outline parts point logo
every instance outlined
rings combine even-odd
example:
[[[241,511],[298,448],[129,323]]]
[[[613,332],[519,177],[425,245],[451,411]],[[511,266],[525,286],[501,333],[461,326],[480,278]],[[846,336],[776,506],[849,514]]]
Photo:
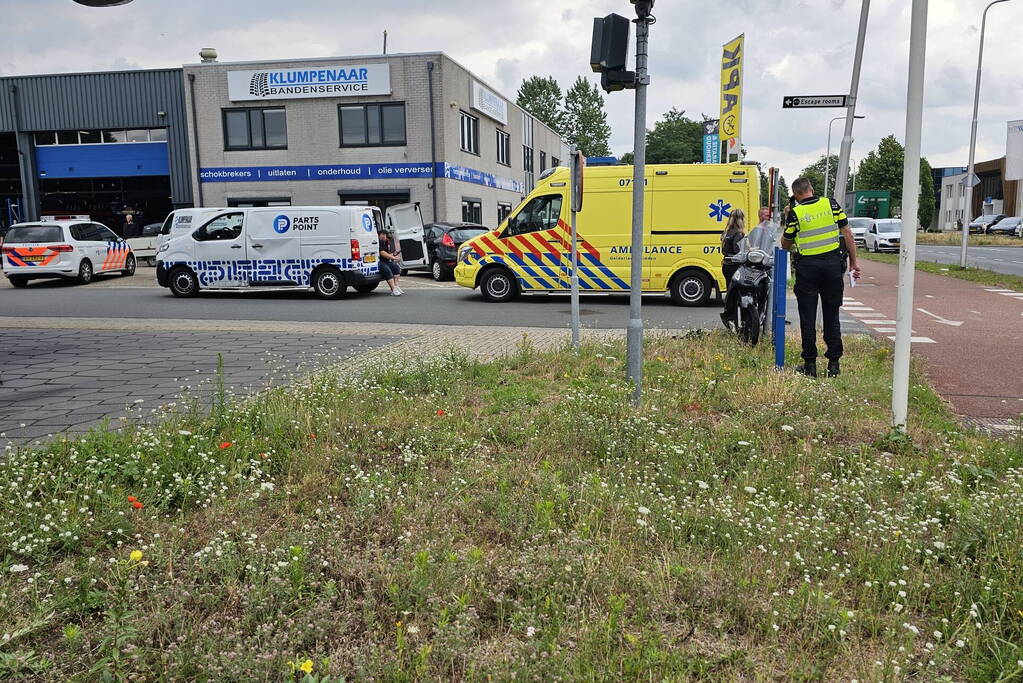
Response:
[[[279,234],[284,234],[291,228],[291,220],[285,215],[279,215],[274,220],[273,227],[275,232]]]
[[[732,205],[725,202],[720,198],[717,202],[709,205],[710,213],[708,214],[710,218],[714,218],[718,222],[720,222],[729,217],[730,218]]]
[[[270,95],[270,90],[268,84],[268,72],[257,72],[251,77],[249,88],[249,93],[254,96],[259,97],[266,97]]]
[[[363,214],[362,217],[363,229],[368,233],[373,233],[373,222],[371,218],[368,214]]]

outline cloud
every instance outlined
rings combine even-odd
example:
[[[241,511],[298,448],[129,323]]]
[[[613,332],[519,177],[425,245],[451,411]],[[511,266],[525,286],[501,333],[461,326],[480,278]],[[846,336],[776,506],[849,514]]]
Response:
[[[283,4],[276,0],[140,0],[119,8],[87,9],[66,0],[5,2],[5,44],[0,56],[0,72],[26,74],[121,68],[165,67],[194,62],[201,47],[216,47],[224,61],[372,54],[381,51],[383,29],[388,29],[389,52],[444,51],[513,98],[520,79],[535,74],[554,75],[565,89],[581,73],[592,79],[588,64],[592,18],[614,11],[629,16],[632,7],[623,0],[521,0],[499,3],[470,0],[295,0]],[[747,38],[744,141],[753,159],[780,166],[788,179],[825,151],[828,121],[842,110],[782,111],[782,95],[847,93],[860,7],[856,0],[737,0],[701,3],[661,0],[654,6],[658,22],[651,28],[649,126],[673,106],[693,115],[716,115],[720,47],[740,32]],[[987,0],[931,0],[930,6],[923,148],[933,165],[965,165],[980,17]],[[858,107],[867,118],[856,123],[853,158],[861,158],[888,133],[904,139],[910,2],[872,3]],[[1023,118],[1023,70],[1019,69],[1015,26],[1023,25],[1023,3],[994,6],[989,15],[978,139],[978,160],[1004,154],[1005,120]],[[606,101],[613,132],[612,147],[618,154],[632,149],[632,96],[628,91],[609,95]]]

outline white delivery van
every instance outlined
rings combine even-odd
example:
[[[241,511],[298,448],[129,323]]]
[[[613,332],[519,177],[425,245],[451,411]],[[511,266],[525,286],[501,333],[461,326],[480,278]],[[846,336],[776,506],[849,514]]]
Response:
[[[292,206],[220,209],[188,230],[172,233],[157,253],[157,278],[160,285],[168,287],[175,296],[190,297],[205,289],[230,290],[252,290],[311,288],[322,298],[332,299],[342,297],[349,286],[362,293],[373,291],[379,283],[378,244],[377,229],[384,219],[378,208],[365,206],[330,206],[310,207]]]
[[[173,236],[177,236],[191,231],[207,219],[219,213],[230,210],[225,207],[203,207],[201,208],[184,208],[171,211],[166,218],[155,240],[154,249],[158,252],[161,246]]]

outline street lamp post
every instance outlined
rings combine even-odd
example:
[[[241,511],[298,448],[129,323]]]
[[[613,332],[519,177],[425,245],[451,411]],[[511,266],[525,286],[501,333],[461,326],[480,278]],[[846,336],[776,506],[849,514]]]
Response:
[[[824,196],[827,197],[829,189],[830,161],[830,145],[832,133],[832,126],[835,121],[849,118],[846,116],[840,116],[832,119],[829,123],[829,129],[827,146],[826,159]],[[855,115],[854,119],[861,119],[865,118],[865,115]]]
[[[960,267],[967,268],[967,253],[968,247],[969,225],[972,219],[972,200],[975,172],[975,158],[978,114],[984,44],[986,25],[986,17],[989,9],[994,5],[1009,0],[994,0],[985,7],[983,12],[978,54],[978,63],[975,82],[975,89],[971,127],[968,170],[966,175],[964,220],[962,230]]]

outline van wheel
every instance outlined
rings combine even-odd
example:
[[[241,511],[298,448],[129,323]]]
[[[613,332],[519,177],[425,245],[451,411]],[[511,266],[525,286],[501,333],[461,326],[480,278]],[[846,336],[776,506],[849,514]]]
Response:
[[[313,274],[312,286],[317,296],[322,299],[336,299],[341,298],[345,294],[347,286],[341,273],[335,268],[328,267],[320,269]]]
[[[496,268],[485,273],[481,281],[480,286],[482,296],[485,301],[498,303],[509,301],[516,297],[518,293],[518,284],[510,272],[502,268]]]
[[[94,274],[92,263],[87,259],[83,259],[80,263],[79,269],[77,277],[77,282],[80,284],[88,284],[93,280]]]
[[[168,277],[168,287],[176,297],[187,298],[194,296],[199,292],[199,283],[197,278],[191,270],[182,267],[172,270]]]
[[[381,282],[378,281],[371,284],[364,284],[355,286],[355,290],[361,294],[367,294],[376,290]]]
[[[710,300],[712,287],[710,280],[702,271],[690,270],[676,274],[669,283],[669,293],[674,303],[684,306],[703,306]]]
[[[124,276],[132,276],[135,274],[137,266],[136,258],[133,254],[129,254],[125,262],[125,268],[121,271]]]

